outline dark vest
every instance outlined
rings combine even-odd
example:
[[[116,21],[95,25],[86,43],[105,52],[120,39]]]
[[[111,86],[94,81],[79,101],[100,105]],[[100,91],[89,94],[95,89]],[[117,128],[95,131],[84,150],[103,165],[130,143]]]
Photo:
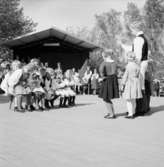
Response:
[[[142,49],[142,54],[141,61],[147,60],[148,58],[148,44],[147,40],[144,35],[145,34],[141,34],[137,36],[143,38],[144,42]],[[132,50],[133,52],[134,50],[134,45],[133,43]]]

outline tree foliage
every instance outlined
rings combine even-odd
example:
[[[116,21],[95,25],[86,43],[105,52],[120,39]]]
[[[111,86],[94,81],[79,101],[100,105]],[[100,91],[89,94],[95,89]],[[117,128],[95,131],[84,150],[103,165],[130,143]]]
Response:
[[[127,5],[127,9],[124,11],[123,16],[125,31],[126,38],[129,38],[131,41],[133,37],[134,38],[132,33],[131,32],[130,28],[130,24],[134,22],[143,22],[143,24],[144,25],[144,18],[141,11],[136,4],[131,2],[132,3],[128,3]],[[143,30],[145,27],[143,26]]]
[[[152,52],[154,53],[159,52],[159,47],[158,42],[159,38],[163,32],[164,24],[164,1],[162,0],[147,0],[144,7],[145,14],[144,15],[146,26],[146,31],[149,38],[151,49]]]
[[[74,35],[78,36],[79,34],[84,38],[82,39],[88,40],[98,45],[103,48],[110,48],[114,50],[116,60],[122,63],[123,57],[123,53],[121,49],[118,41],[120,40],[128,44],[132,44],[134,37],[131,32],[130,28],[130,24],[134,22],[138,22],[142,23],[143,27],[142,28],[145,33],[148,40],[149,46],[151,53],[151,58],[155,61],[157,71],[164,71],[163,65],[164,63],[164,0],[146,0],[145,4],[143,8],[139,8],[135,3],[128,3],[125,11],[121,13],[113,9],[109,10],[108,12],[97,15],[95,15],[95,24],[92,30],[85,30],[81,28],[81,31],[77,31]],[[97,66],[98,62],[102,62],[101,56],[101,52],[95,52],[90,56],[90,60],[93,65]]]
[[[122,26],[120,18],[121,17],[121,13],[113,9],[112,8],[109,12],[98,15],[95,16],[96,20],[96,26],[100,32],[100,45],[105,48],[110,48],[114,50],[115,52],[117,49],[117,40],[120,35],[122,31]]]
[[[20,0],[0,0],[0,40],[3,41],[1,40],[11,39],[20,35],[22,35],[29,32],[33,31],[33,30],[36,25],[29,17],[25,17],[23,13],[23,8],[20,7]]]
[[[24,9],[20,7],[20,0],[0,0],[0,40],[1,42],[9,39],[12,39],[18,36],[23,35],[32,31],[33,31],[37,24],[32,21],[29,17],[24,16],[23,10]],[[4,59],[7,59],[12,57],[12,51],[6,48],[2,47],[0,47],[0,57]]]

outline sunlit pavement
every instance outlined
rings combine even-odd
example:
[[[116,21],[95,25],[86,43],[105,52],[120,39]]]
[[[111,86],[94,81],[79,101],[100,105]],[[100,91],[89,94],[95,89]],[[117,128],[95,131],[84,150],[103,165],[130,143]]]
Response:
[[[96,96],[91,96],[86,95],[82,96],[78,96],[76,102],[77,106],[70,108],[55,109],[43,112],[39,111],[21,113],[19,112],[14,112],[8,109],[8,104],[4,98],[0,97],[0,167],[164,167],[164,134],[163,130],[164,124],[164,98],[157,98],[153,97],[151,102],[152,110],[149,115],[143,117],[139,117],[132,120],[127,119],[123,116],[126,111],[125,101],[122,99],[118,99],[114,101],[116,113],[118,117],[114,120],[104,119],[104,116],[107,111],[102,101]]]

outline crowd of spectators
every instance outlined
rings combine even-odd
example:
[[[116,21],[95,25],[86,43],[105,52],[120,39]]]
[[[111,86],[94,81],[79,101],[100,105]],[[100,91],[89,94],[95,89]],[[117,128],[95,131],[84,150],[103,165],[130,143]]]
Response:
[[[27,110],[31,111],[36,110],[44,110],[49,109],[54,107],[54,101],[59,98],[59,107],[66,107],[75,105],[75,98],[77,94],[97,94],[99,86],[99,75],[96,69],[94,69],[93,73],[88,65],[82,77],[80,77],[78,72],[76,72],[75,68],[69,69],[63,72],[60,62],[58,63],[56,68],[50,68],[47,62],[42,64],[39,59],[33,58],[27,63],[18,60],[9,61],[11,60],[0,60],[0,79],[1,87],[0,92],[10,97],[10,106],[14,104],[14,110],[17,111]],[[24,106],[22,101],[25,101]]]

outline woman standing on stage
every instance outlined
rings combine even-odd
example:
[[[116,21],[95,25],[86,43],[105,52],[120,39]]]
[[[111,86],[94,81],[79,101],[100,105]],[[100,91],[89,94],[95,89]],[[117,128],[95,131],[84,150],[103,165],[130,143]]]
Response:
[[[112,100],[112,99],[117,98],[119,98],[119,92],[117,76],[117,67],[116,62],[112,59],[113,53],[113,51],[112,50],[108,50],[102,53],[102,55],[104,60],[100,66],[99,70],[102,81],[99,94],[99,97],[103,99],[107,107],[108,111],[108,113],[104,118],[112,119],[115,118],[115,114],[113,105]]]

